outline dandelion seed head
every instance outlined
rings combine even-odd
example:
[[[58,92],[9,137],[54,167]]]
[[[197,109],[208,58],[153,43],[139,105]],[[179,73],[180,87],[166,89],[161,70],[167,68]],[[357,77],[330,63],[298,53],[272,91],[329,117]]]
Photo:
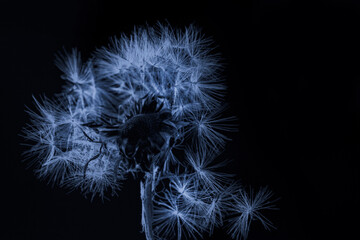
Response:
[[[213,41],[204,37],[196,27],[190,26],[182,30],[172,29],[169,25],[159,25],[155,27],[138,27],[129,35],[111,38],[109,45],[97,49],[88,61],[83,60],[78,50],[64,51],[56,56],[55,64],[63,73],[62,77],[65,81],[63,91],[52,100],[47,98],[34,99],[36,111],[28,110],[31,120],[23,132],[25,138],[31,143],[26,155],[36,166],[36,172],[40,178],[47,179],[49,183],[57,184],[71,190],[78,189],[86,196],[106,198],[110,191],[113,196],[121,189],[122,182],[130,175],[136,178],[142,176],[145,181],[141,182],[142,216],[143,229],[148,240],[159,239],[196,239],[205,234],[212,234],[214,228],[223,225],[225,215],[232,213],[237,216],[230,219],[229,233],[235,238],[246,237],[250,226],[250,220],[259,219],[267,229],[271,224],[258,211],[271,208],[266,204],[271,195],[262,189],[256,196],[240,191],[236,192],[230,183],[228,174],[219,171],[227,162],[218,163],[218,157],[228,140],[227,133],[235,131],[234,117],[225,117],[224,97],[226,88],[220,74],[221,66],[219,55],[214,53]]]

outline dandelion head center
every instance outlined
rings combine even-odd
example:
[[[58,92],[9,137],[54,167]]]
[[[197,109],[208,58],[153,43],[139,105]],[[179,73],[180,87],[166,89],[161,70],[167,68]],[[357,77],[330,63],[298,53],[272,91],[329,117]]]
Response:
[[[145,97],[139,100],[128,118],[120,129],[119,144],[123,150],[123,153],[127,156],[131,156],[142,161],[146,159],[150,160],[149,157],[159,153],[168,141],[167,141],[166,137],[172,135],[174,128],[168,124],[172,121],[172,115],[169,110],[159,103],[157,97],[153,96]]]

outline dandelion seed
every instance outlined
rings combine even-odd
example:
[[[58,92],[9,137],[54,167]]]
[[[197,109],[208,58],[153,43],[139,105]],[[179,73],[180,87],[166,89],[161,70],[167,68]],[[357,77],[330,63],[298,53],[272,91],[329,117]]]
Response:
[[[211,189],[216,190],[222,190],[224,185],[228,179],[231,175],[224,173],[218,171],[218,169],[224,166],[225,162],[221,162],[214,165],[214,161],[217,155],[215,152],[207,150],[206,148],[196,147],[196,151],[189,149],[185,152],[188,161],[190,165],[193,169],[197,180],[197,184],[202,184]]]
[[[156,226],[155,230],[157,234],[166,238],[172,237],[176,237],[178,240],[182,239],[182,236],[187,237],[191,237],[192,239],[196,239],[196,234],[200,235],[200,231],[203,230],[197,226],[198,219],[197,215],[191,212],[191,208],[189,208],[177,198],[169,193],[166,193],[163,201],[157,203],[159,204],[154,209],[154,223]]]
[[[242,188],[234,199],[233,209],[236,216],[229,219],[229,229],[228,231],[234,239],[247,239],[250,227],[252,221],[257,220],[261,222],[265,229],[270,230],[270,228],[274,228],[273,224],[259,211],[267,210],[271,210],[276,209],[273,204],[275,200],[271,200],[272,195],[273,196],[272,192],[265,188],[261,188],[254,196],[252,188],[250,190],[250,194],[246,193]]]
[[[236,119],[233,117],[221,117],[221,113],[225,110],[222,108],[215,111],[196,112],[192,114],[190,122],[191,124],[189,129],[187,133],[192,138],[194,143],[199,145],[203,147],[207,146],[209,148],[217,151],[223,149],[226,140],[230,140],[223,132],[234,132],[236,128],[234,123]]]

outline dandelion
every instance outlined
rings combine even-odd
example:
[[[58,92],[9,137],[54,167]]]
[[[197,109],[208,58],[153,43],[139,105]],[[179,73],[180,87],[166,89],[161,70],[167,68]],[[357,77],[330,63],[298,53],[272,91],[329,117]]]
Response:
[[[36,111],[28,110],[30,122],[24,129],[23,136],[28,142],[29,149],[25,153],[26,158],[31,159],[37,175],[52,184],[56,184],[71,190],[80,190],[85,197],[107,199],[108,194],[117,195],[125,181],[130,175],[141,180],[140,186],[143,230],[147,240],[166,239],[197,239],[206,234],[211,235],[216,227],[222,227],[225,220],[232,213],[240,215],[230,219],[231,226],[229,233],[234,237],[247,236],[251,220],[256,219],[262,221],[266,229],[271,226],[267,219],[257,211],[263,209],[271,209],[265,203],[270,197],[267,191],[262,190],[253,198],[242,191],[237,192],[230,179],[232,175],[219,171],[228,162],[219,162],[218,156],[224,149],[226,141],[230,140],[226,133],[236,131],[235,117],[225,117],[224,96],[226,87],[220,75],[221,65],[210,40],[206,38],[193,26],[180,30],[174,30],[170,26],[158,25],[157,28],[136,28],[131,36],[122,35],[118,38],[112,38],[108,46],[97,49],[90,60],[83,61],[79,52],[75,49],[57,55],[55,63],[63,73],[62,77],[66,82],[61,93],[50,99],[45,97],[38,100],[34,98]]]

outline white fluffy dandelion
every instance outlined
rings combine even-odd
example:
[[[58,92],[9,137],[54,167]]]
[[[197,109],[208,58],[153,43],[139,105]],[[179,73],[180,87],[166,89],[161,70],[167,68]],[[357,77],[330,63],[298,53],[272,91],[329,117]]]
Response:
[[[129,36],[122,35],[118,38],[112,38],[108,46],[97,49],[90,60],[84,62],[76,49],[57,55],[56,64],[63,73],[62,77],[66,82],[63,91],[53,100],[46,98],[35,100],[36,111],[29,110],[30,122],[23,132],[24,137],[30,142],[26,157],[32,159],[39,177],[72,190],[79,189],[85,196],[107,198],[108,193],[115,195],[128,175],[141,179],[142,225],[147,240],[174,239],[199,239],[205,234],[211,235],[216,227],[221,227],[233,208],[238,216],[231,219],[230,233],[234,238],[246,237],[250,226],[250,220],[259,219],[267,229],[271,224],[257,211],[270,208],[266,203],[271,195],[263,189],[253,198],[242,191],[236,192],[230,180],[231,175],[220,172],[220,168],[226,165],[226,162],[218,162],[217,156],[224,150],[225,144],[229,139],[227,133],[235,130],[235,117],[224,117],[225,110],[223,100],[226,88],[220,73],[221,65],[210,40],[202,35],[198,29],[193,26],[180,30],[175,30],[168,26],[160,25],[155,28],[138,28]]]

